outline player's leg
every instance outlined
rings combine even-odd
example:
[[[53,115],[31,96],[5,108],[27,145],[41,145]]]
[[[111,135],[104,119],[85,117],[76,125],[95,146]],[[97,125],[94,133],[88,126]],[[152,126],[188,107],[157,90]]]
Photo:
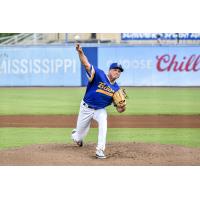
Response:
[[[98,129],[99,129],[98,133],[98,137],[97,152],[100,152],[97,154],[100,154],[99,158],[105,158],[104,152],[106,143],[107,127],[107,114],[106,109],[100,109],[95,111],[93,119],[94,118],[98,123]]]
[[[81,102],[79,114],[78,116],[76,130],[75,128],[72,132],[72,139],[77,142],[82,142],[83,139],[87,134],[89,130],[91,122],[94,112],[94,110],[86,107],[81,103],[83,102]],[[78,145],[81,146],[83,145]]]

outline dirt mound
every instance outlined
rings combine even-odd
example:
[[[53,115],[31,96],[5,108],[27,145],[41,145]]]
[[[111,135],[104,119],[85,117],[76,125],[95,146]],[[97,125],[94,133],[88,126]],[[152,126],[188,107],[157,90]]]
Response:
[[[21,148],[5,150],[0,150],[0,165],[8,165],[14,166],[18,165],[35,166],[35,165],[40,166],[48,165],[59,166],[72,166],[76,165],[81,166],[91,166],[95,165],[118,166],[122,165],[125,166],[132,166],[137,165],[144,166],[155,165],[153,166],[168,165],[200,165],[200,148],[191,148],[173,145],[148,144],[140,143],[109,143],[106,150],[107,159],[103,160],[99,160],[95,158],[95,144],[87,144],[82,147],[78,147],[73,144],[55,144],[33,145]]]

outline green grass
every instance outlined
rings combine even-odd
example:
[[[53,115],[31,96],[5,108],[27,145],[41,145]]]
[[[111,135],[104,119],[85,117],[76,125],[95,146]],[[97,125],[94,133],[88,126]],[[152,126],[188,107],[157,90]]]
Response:
[[[68,115],[77,113],[79,109],[81,98],[84,94],[85,88],[2,88],[0,91],[0,102],[1,100],[0,109],[0,115],[43,115],[47,114],[54,115],[59,114],[64,115],[68,114]]]
[[[127,91],[129,96],[127,109],[126,114],[130,114],[130,115],[134,114],[139,115],[146,115],[165,114],[169,115],[170,114],[178,114],[180,115],[185,114],[183,115],[192,114],[200,114],[200,88],[127,88]],[[108,110],[111,112],[110,113],[114,114],[113,110]]]
[[[0,88],[0,115],[56,115],[58,114],[63,115],[78,114],[80,102],[85,92],[85,88],[17,88]],[[200,88],[152,88],[150,87],[140,88],[128,87],[127,91],[129,98],[126,103],[128,103],[126,112],[121,115],[141,115],[172,114],[185,115],[200,114]],[[109,106],[107,110],[109,114],[115,115],[119,115],[113,106]]]
[[[174,144],[183,146],[194,147],[200,147],[200,129],[181,129],[183,128],[175,129],[163,129],[155,128],[151,129],[137,128],[125,128],[123,129],[111,128],[108,129],[107,142],[138,142],[151,143],[170,144]],[[71,137],[70,139],[72,129],[68,128],[8,128],[0,128],[0,149],[26,146],[32,144],[58,143],[71,143]],[[90,129],[90,131],[86,138],[85,142],[90,142],[97,143],[97,129]]]

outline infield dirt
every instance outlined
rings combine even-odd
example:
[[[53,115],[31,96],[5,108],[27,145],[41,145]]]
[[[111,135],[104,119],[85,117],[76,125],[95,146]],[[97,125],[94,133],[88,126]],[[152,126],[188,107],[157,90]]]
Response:
[[[200,128],[200,115],[161,115],[149,116],[146,115],[142,116],[108,116],[108,127],[111,128]],[[77,115],[65,116],[56,115],[54,116],[50,116],[0,116],[0,127],[32,127],[45,128],[43,127],[50,128],[67,128],[67,127],[71,128],[75,127],[76,123]],[[97,127],[95,120],[90,127]]]
[[[157,144],[137,143],[134,142],[130,143],[113,143],[107,144],[106,153],[108,159],[102,160],[95,159],[95,144],[86,144],[81,148],[71,144],[49,144],[33,145],[25,147],[5,150],[0,150],[0,165],[12,166],[19,165],[33,166],[48,165],[58,166],[63,165],[65,166],[70,165],[86,166],[101,165],[118,165],[126,166],[128,165],[135,166],[133,165],[147,166],[151,165],[158,166],[179,165],[177,166],[186,165],[200,165],[200,148],[195,148],[183,147],[175,145],[165,145]],[[108,127],[111,128],[186,128],[200,128],[200,116],[109,116],[108,121]],[[41,128],[45,127],[52,128],[75,127],[77,116],[0,116],[0,127],[37,127]],[[91,127],[97,127],[97,123],[93,122]]]
[[[150,144],[138,143],[111,143],[107,145],[106,154],[107,158],[103,160],[95,159],[95,144],[87,144],[82,147],[78,147],[73,144],[55,144],[33,145],[21,148],[5,150],[0,150],[0,165],[13,166],[46,166],[50,165],[57,166],[96,166],[94,165],[103,166],[143,166],[175,166],[196,165],[200,165],[200,148],[190,148],[173,145]]]

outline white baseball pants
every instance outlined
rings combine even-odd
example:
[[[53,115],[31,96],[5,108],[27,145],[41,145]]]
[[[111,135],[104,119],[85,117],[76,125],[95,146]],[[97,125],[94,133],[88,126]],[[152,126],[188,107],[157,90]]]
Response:
[[[72,136],[74,140],[79,141],[83,140],[83,139],[87,134],[89,130],[92,119],[96,120],[98,123],[98,140],[97,149],[105,150],[106,139],[107,129],[107,113],[105,108],[103,109],[101,109],[95,110],[87,107],[87,104],[83,106],[84,102],[83,100],[80,105],[80,109],[78,118],[77,122],[76,131]]]

